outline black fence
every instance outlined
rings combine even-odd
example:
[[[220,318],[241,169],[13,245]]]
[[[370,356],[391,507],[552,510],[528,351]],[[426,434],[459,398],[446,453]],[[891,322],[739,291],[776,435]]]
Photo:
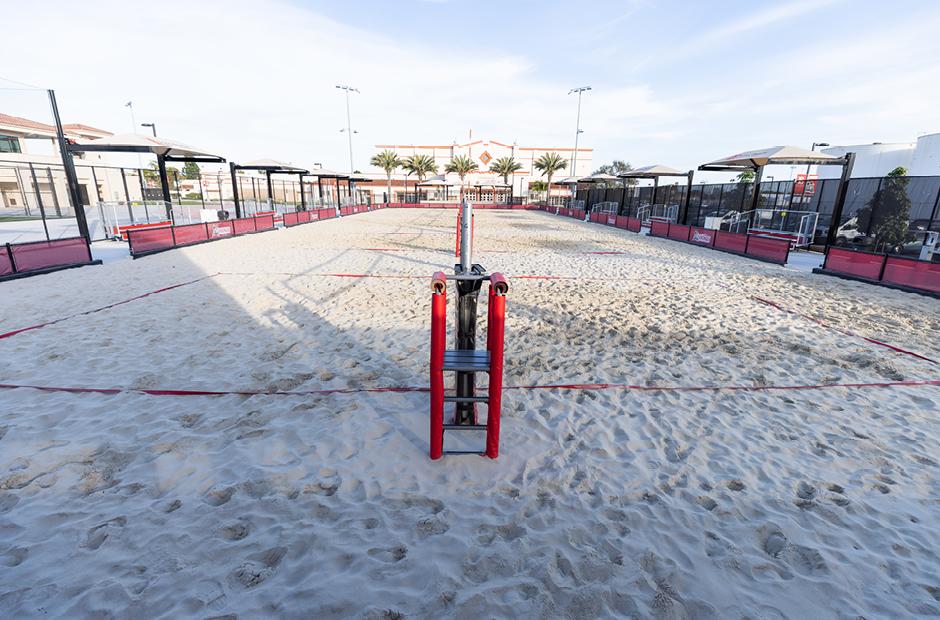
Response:
[[[837,245],[873,251],[910,255],[919,252],[926,231],[940,231],[940,176],[915,177],[854,178],[849,182],[846,200],[836,233]],[[749,183],[693,184],[687,212],[685,208],[687,185],[664,185],[657,188],[655,203],[678,206],[679,223],[702,226],[706,217],[720,217],[732,212],[745,212],[751,209],[754,185]],[[801,211],[819,213],[814,242],[823,244],[831,226],[840,179],[821,179],[806,183],[791,181],[769,181],[761,183],[758,208],[784,212]],[[600,202],[616,202],[620,205],[618,214],[635,218],[640,210],[653,204],[653,186],[629,186],[578,190],[577,199],[584,201],[587,209]]]

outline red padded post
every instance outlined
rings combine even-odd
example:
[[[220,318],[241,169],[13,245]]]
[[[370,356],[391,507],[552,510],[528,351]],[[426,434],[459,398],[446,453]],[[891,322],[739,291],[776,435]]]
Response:
[[[430,412],[429,447],[430,458],[434,460],[440,459],[443,454],[444,386],[443,368],[446,333],[446,275],[442,272],[436,272],[432,277],[431,287],[432,291],[430,358]]]
[[[492,273],[490,279],[490,306],[488,316],[488,347],[490,354],[490,361],[486,442],[486,455],[490,458],[497,459],[499,452],[499,443],[501,399],[503,372],[503,362],[506,295],[508,291],[508,283],[501,273]]]

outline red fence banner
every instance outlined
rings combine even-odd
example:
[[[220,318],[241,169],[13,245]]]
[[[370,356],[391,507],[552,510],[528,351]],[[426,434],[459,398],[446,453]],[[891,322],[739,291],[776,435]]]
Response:
[[[664,221],[656,220],[652,220],[650,226],[650,230],[649,234],[652,236],[661,237],[667,237],[669,229],[669,223]]]
[[[209,231],[208,237],[213,239],[234,236],[234,224],[230,221],[220,221],[208,223],[206,225]]]
[[[297,213],[298,219],[298,223],[302,224],[305,223],[309,223],[311,220],[311,215],[309,211],[301,211]]]
[[[258,215],[254,217],[256,230],[257,231],[273,230],[275,227],[275,219],[273,214],[269,214],[267,215]]]
[[[234,233],[236,235],[252,233],[256,231],[256,225],[255,218],[248,217],[246,218],[232,219],[231,221],[233,225]]]
[[[790,241],[786,239],[773,238],[756,235],[749,235],[746,251],[747,255],[756,257],[783,265],[787,264],[790,248]]]
[[[180,246],[190,245],[208,240],[208,230],[204,223],[179,226],[171,227],[175,245]]]
[[[603,223],[604,223],[609,226],[616,226],[617,222],[617,217],[616,215],[608,214],[610,215],[606,215],[606,217]]]
[[[0,264],[0,275],[10,275],[14,273],[26,272],[73,265],[88,264],[93,261],[89,247],[84,237],[75,237],[45,241],[28,242],[19,244],[8,244],[4,250],[5,257]]]
[[[175,246],[172,227],[164,227],[166,228],[148,229],[129,231],[127,235],[131,253],[132,255],[169,249]]]
[[[688,241],[690,234],[690,226],[675,224],[668,224],[667,236],[671,239],[682,241]]]
[[[615,226],[622,229],[629,230],[629,222],[630,218],[626,216],[616,216]]]
[[[283,222],[285,227],[289,227],[297,225],[299,221],[298,213],[293,212],[291,213],[285,213],[283,217]]]
[[[726,231],[717,230],[715,233],[715,240],[713,244],[714,248],[735,253],[744,254],[747,248],[748,242],[748,235],[741,233],[734,233]]]
[[[713,247],[715,242],[715,230],[701,227],[692,227],[688,241],[693,244],[706,246],[709,247]]]
[[[12,248],[10,244],[6,244],[0,248],[0,277],[14,273],[13,259],[12,254]]]
[[[824,269],[844,274],[876,281],[880,279],[885,262],[885,255],[833,247],[829,247],[824,264]]]
[[[638,218],[634,218],[630,217],[627,223],[627,230],[637,233],[641,232],[642,226],[642,222]]]
[[[318,212],[319,215],[318,219],[322,220],[327,219],[334,218],[336,215],[335,209],[327,208],[319,209]]]
[[[940,263],[936,263],[900,257],[894,256],[887,256],[881,281],[892,284],[924,290],[940,294]]]

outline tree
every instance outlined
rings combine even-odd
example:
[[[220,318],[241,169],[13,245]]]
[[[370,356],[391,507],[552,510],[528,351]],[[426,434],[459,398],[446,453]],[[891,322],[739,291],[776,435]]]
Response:
[[[457,174],[461,182],[461,201],[463,200],[464,190],[464,182],[466,175],[479,169],[478,163],[466,155],[457,155],[452,158],[445,168],[445,172]]]
[[[509,185],[508,177],[523,168],[522,164],[515,161],[513,157],[510,156],[497,159],[491,164],[489,170],[494,173],[502,177],[505,185]]]
[[[158,165],[156,162],[151,162],[147,169],[142,169],[142,175],[149,185],[160,187],[161,184]],[[167,177],[170,187],[178,192],[178,188],[174,184],[174,180],[179,177],[179,171],[177,168],[167,166],[166,171]]]
[[[597,168],[592,174],[607,174],[615,176],[631,171],[633,169],[630,163],[622,160],[614,160],[609,164],[605,164]],[[627,185],[634,185],[637,183],[637,179],[623,179]],[[606,182],[603,186],[607,187]]]
[[[195,180],[201,178],[201,170],[198,164],[195,162],[190,161],[184,163],[181,176],[185,179]]]
[[[876,249],[886,251],[891,251],[903,244],[907,237],[910,224],[910,212],[912,204],[907,192],[909,181],[905,167],[898,167],[889,173],[865,207],[870,208],[871,233],[874,237]]]
[[[753,183],[756,177],[755,170],[745,170],[737,175],[736,179],[739,184],[744,184]]]
[[[438,168],[433,157],[429,155],[414,155],[405,159],[402,164],[404,169],[416,175],[419,181],[423,181],[428,174],[437,174]]]
[[[546,193],[546,204],[549,204],[550,189],[552,176],[557,172],[566,168],[568,163],[562,156],[555,152],[545,153],[535,160],[533,164],[535,168],[539,170],[543,176],[547,176]]]
[[[391,178],[394,171],[403,165],[403,162],[394,151],[387,149],[374,155],[370,160],[370,164],[381,169],[386,173],[387,179],[387,187],[386,202],[391,201]]]

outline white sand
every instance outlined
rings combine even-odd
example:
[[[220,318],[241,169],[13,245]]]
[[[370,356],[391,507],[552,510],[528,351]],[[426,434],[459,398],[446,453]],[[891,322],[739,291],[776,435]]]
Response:
[[[940,387],[757,392],[652,392],[561,389],[505,392],[501,458],[428,457],[426,393],[194,397],[45,393],[26,388],[0,392],[0,617],[238,618],[430,617],[891,618],[940,615]],[[255,274],[225,275],[0,341],[0,383],[95,387],[279,390],[426,385],[430,273],[452,265],[454,211],[388,210],[105,265],[0,284],[0,333],[217,272]],[[940,359],[940,311],[936,300],[802,272],[536,212],[478,212],[476,261],[510,276],[506,385],[608,381],[661,386],[818,384],[940,378],[939,366],[843,335],[753,301],[757,294],[861,334]],[[420,280],[340,279],[315,273],[420,274]],[[599,277],[586,282],[511,279],[520,273]],[[583,254],[592,250],[620,250],[620,255]],[[364,251],[371,247],[399,248],[404,252]]]

